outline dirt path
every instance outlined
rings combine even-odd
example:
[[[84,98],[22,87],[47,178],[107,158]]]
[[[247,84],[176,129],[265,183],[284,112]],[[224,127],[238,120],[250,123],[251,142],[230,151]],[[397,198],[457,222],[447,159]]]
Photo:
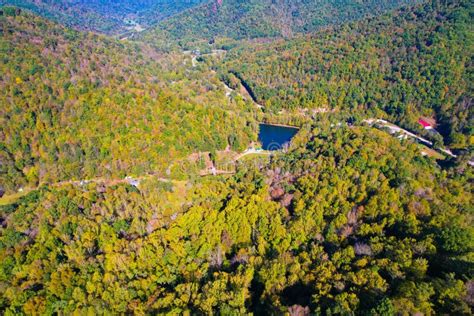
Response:
[[[0,200],[0,205],[10,202],[32,191],[37,190],[41,187],[47,185],[54,187],[60,187],[69,185],[76,186],[83,186],[92,183],[103,185],[108,187],[120,184],[125,184],[127,183],[138,187],[142,181],[153,178],[158,181],[169,183],[176,183],[181,181],[160,177],[158,173],[154,172],[136,177],[128,176],[125,178],[114,178],[100,177],[76,180],[66,180],[53,183],[41,183],[35,187],[28,187],[22,188],[17,192],[3,196]],[[204,169],[199,172],[199,176],[209,176],[228,175],[235,174],[235,171],[221,170],[217,168],[213,164]],[[266,153],[258,152],[254,149],[250,150],[248,149],[234,158],[233,159],[234,164],[238,160],[247,155],[256,153],[260,154],[264,154]]]
[[[174,180],[164,178],[156,177],[158,175],[154,173],[136,177],[127,177],[123,179],[117,179],[101,177],[88,179],[76,180],[70,180],[62,181],[51,184],[51,186],[58,187],[66,185],[72,185],[76,186],[81,185],[85,185],[90,183],[103,184],[107,186],[110,186],[127,183],[132,184],[137,183],[137,186],[141,181],[155,177],[155,179],[161,182],[171,182]]]
[[[256,154],[265,155],[272,155],[272,152],[268,151],[261,150],[257,150],[253,148],[249,148],[242,153],[238,155],[238,156],[234,158],[234,161],[237,161],[248,155]]]
[[[61,181],[49,184],[47,183],[41,183],[35,187],[29,187],[21,188],[18,192],[6,195],[0,198],[0,205],[7,204],[13,200],[25,195],[32,191],[38,190],[43,186],[48,185],[54,187],[60,187],[69,185],[78,186],[82,186],[86,185],[90,183],[100,184],[108,187],[120,184],[124,184],[127,183],[138,187],[141,181],[153,178],[158,181],[162,182],[173,183],[177,183],[181,181],[179,181],[160,177],[156,173],[152,173],[136,177],[128,177],[121,179],[100,177],[87,179],[77,180],[69,180]]]
[[[384,127],[388,128],[390,134],[401,134],[407,137],[413,138],[417,140],[432,149],[442,154],[445,154],[454,158],[459,157],[453,153],[450,149],[446,148],[435,148],[433,142],[430,141],[424,138],[406,130],[394,124],[382,119],[367,119],[362,121],[372,126],[375,124],[379,124]],[[468,164],[474,168],[474,161],[468,161]]]

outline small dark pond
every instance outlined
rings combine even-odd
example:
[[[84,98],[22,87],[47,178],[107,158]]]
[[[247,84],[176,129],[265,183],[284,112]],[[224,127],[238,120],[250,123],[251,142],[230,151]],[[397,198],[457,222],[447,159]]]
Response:
[[[278,150],[282,149],[284,145],[290,142],[291,140],[299,130],[298,128],[282,126],[266,124],[262,123],[260,126],[259,136],[259,140],[262,144],[262,149],[271,151]]]

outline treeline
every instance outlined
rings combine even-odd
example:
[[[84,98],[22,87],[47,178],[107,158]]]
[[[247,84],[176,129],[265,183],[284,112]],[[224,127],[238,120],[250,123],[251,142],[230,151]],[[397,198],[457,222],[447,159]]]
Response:
[[[242,114],[250,108],[242,102],[235,102],[226,98],[222,83],[204,65],[197,70],[192,70],[190,57],[159,54],[143,45],[115,40],[87,33],[80,33],[51,23],[27,13],[14,10],[0,17],[2,33],[0,40],[0,89],[0,127],[0,183],[9,191],[21,187],[72,179],[85,179],[98,176],[123,176],[127,173],[140,174],[151,171],[165,171],[170,162],[196,151],[224,150],[229,144],[234,150],[243,150],[256,136],[256,125],[251,115]]]
[[[385,116],[411,130],[422,132],[422,128],[417,122],[421,115],[434,118],[446,143],[453,148],[464,149],[474,144],[474,115],[472,103],[473,90],[472,69],[473,48],[472,1],[463,0],[445,1],[434,0],[411,8],[405,8],[389,14],[331,29],[290,41],[280,41],[276,43],[245,46],[231,51],[222,67],[223,75],[228,77],[227,81],[231,82],[235,74],[246,82],[260,103],[270,111],[277,112],[282,109],[306,108],[311,109],[323,108],[363,115]]]
[[[233,39],[263,38],[274,37],[291,37],[296,34],[311,32],[321,28],[346,22],[381,13],[398,7],[405,4],[414,4],[417,0],[392,0],[380,1],[372,0],[364,1],[344,0],[340,1],[326,0],[296,0],[291,1],[251,0],[227,0],[221,1],[213,0],[165,20],[145,33],[143,39],[162,48],[178,44],[180,47],[193,48],[198,43],[206,42],[224,38]]]
[[[106,313],[167,314],[288,314],[293,315],[326,314],[388,315],[435,314],[469,315],[473,306],[472,279],[473,275],[472,170],[461,166],[446,170],[439,169],[431,159],[420,156],[418,147],[369,128],[334,128],[327,122],[303,129],[295,139],[288,154],[275,156],[266,164],[242,163],[236,176],[224,180],[214,178],[186,184],[141,183],[140,190],[130,186],[103,187],[94,184],[84,187],[45,188],[31,193],[14,203],[0,208],[0,308],[5,314]]]
[[[67,26],[76,27],[77,29],[88,30],[101,31],[105,33],[110,33],[123,27],[122,21],[117,17],[106,17],[95,11],[91,7],[83,6],[80,2],[73,3],[61,0],[51,1],[15,0],[0,0],[0,7],[12,6],[31,11],[43,17],[57,22]]]
[[[198,5],[202,0],[173,1],[171,0],[138,0],[133,1],[125,0],[82,0],[78,1],[56,0],[52,1],[44,0],[0,0],[0,6],[14,6],[33,11],[34,13],[62,24],[68,26],[81,30],[93,31],[113,35],[120,34],[128,31],[128,27],[133,26],[132,21],[146,27],[153,25],[166,18],[194,6]]]

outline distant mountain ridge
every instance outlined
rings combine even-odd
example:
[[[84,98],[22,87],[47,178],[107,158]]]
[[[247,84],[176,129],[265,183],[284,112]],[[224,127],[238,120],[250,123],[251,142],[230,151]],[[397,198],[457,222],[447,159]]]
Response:
[[[360,1],[350,0],[297,0],[293,1],[281,0],[214,0],[192,8],[161,22],[145,35],[146,40],[165,43],[171,41],[177,41],[183,44],[190,42],[211,40],[216,37],[225,37],[235,39],[270,37],[290,37],[297,33],[308,33],[324,27],[358,19],[372,15],[376,15],[403,5],[418,3],[418,0],[364,0]]]
[[[82,30],[95,31],[111,35],[123,33],[131,30],[135,27],[147,27],[191,7],[201,3],[205,0],[188,0],[184,1],[166,0],[135,0],[133,1],[123,0],[25,0],[0,0],[0,6],[6,5],[10,5],[30,10],[37,14],[60,23],[67,26]]]

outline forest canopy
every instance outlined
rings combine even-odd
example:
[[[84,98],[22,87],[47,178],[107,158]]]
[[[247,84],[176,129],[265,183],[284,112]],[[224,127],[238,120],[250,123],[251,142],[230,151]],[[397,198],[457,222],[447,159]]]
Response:
[[[472,18],[474,8],[472,1],[457,0],[453,1],[430,1],[410,9],[404,8],[388,14],[323,31],[290,41],[279,41],[273,44],[248,45],[231,51],[226,57],[222,70],[229,83],[236,77],[243,81],[259,103],[271,111],[300,108],[333,110],[355,113],[361,116],[381,115],[381,109],[387,117],[411,130],[422,132],[422,128],[417,122],[421,116],[431,117],[437,122],[438,130],[444,137],[445,143],[452,147],[465,149],[474,145],[473,67],[472,62],[474,50],[474,29]]]
[[[330,128],[330,124],[317,124],[300,132],[287,155],[275,156],[267,165],[243,164],[232,178],[212,178],[185,185],[162,186],[154,182],[144,183],[139,190],[129,185],[112,186],[104,190],[94,184],[79,189],[74,187],[46,188],[31,193],[12,204],[1,207],[0,270],[1,307],[7,315],[21,313],[103,313],[194,314],[295,313],[301,311],[328,314],[390,315],[395,314],[448,314],[468,315],[472,307],[473,245],[471,168],[462,174],[452,170],[442,171],[428,158],[419,156],[417,147],[409,142],[403,144],[383,132],[367,128]]]
[[[0,7],[0,278],[0,315],[98,314],[345,315],[472,315],[474,304],[474,251],[472,147],[474,143],[472,102],[473,4],[470,0],[428,1],[381,15],[404,1],[316,1],[328,4],[309,11],[313,1],[212,1],[170,20],[169,29],[148,33],[140,39],[121,39],[75,30],[15,7]],[[257,138],[260,122],[277,123],[298,133],[278,151],[262,150]],[[395,126],[374,124],[377,118],[385,118],[434,141],[433,147]],[[437,126],[429,130],[418,127],[420,116]],[[207,8],[223,15],[210,17],[201,13]],[[164,38],[172,49],[163,49],[159,41]],[[292,36],[297,33],[317,30],[314,34]],[[277,22],[286,17],[287,30]],[[217,35],[233,37],[232,41],[213,37]],[[360,20],[370,12],[376,16]],[[454,152],[444,148],[443,139]],[[181,28],[189,22],[191,30]],[[356,8],[353,17],[346,13]]]
[[[245,104],[226,98],[222,83],[210,72],[203,68],[193,70],[188,56],[159,54],[144,44],[120,41],[89,33],[82,33],[57,25],[25,12],[16,15],[0,16],[2,35],[0,39],[1,105],[0,181],[7,190],[17,189],[22,186],[35,186],[40,183],[53,183],[61,180],[84,179],[100,176],[123,176],[127,173],[141,174],[152,171],[164,172],[172,161],[198,151],[224,150],[230,144],[236,150],[243,149],[257,135],[253,115],[238,114],[249,110]],[[230,139],[239,139],[239,143],[228,144]]]
[[[337,1],[331,0],[294,0],[290,1],[280,0],[212,0],[164,20],[148,30],[142,36],[144,40],[159,47],[167,47],[174,44],[187,48],[191,47],[197,43],[213,41],[222,38],[238,40],[245,39],[261,38],[284,37],[288,38],[298,34],[314,32],[319,29],[380,14],[403,5],[414,4],[418,0],[366,0],[362,1],[344,0]]]

